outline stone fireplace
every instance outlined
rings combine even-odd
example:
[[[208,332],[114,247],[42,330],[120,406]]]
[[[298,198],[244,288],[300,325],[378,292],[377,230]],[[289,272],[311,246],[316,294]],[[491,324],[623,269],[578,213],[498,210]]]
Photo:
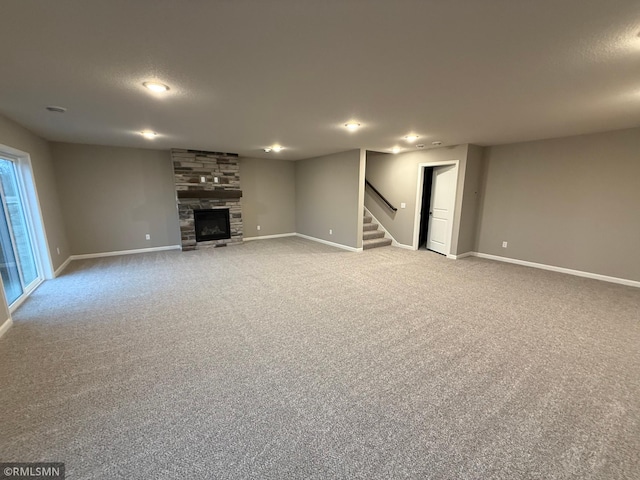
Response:
[[[177,149],[171,149],[181,234],[182,251],[194,250],[203,247],[216,247],[242,243],[243,233],[241,203],[242,192],[239,183],[239,164],[237,154]]]

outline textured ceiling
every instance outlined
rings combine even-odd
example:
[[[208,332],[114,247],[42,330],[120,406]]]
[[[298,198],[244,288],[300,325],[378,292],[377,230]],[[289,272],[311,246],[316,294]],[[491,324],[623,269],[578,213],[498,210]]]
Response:
[[[386,151],[395,145],[414,148],[401,139],[412,130],[420,135],[419,144],[440,140],[445,145],[468,143],[488,145],[640,126],[640,2],[633,0],[126,0],[3,0],[1,5],[0,54],[0,112],[49,140],[149,148],[177,147],[232,152],[247,156],[298,159],[355,148]],[[166,95],[154,95],[141,87],[144,80],[158,80],[172,87]],[[357,133],[348,133],[341,125],[354,118],[363,125]],[[287,147],[283,152],[266,154],[260,149],[277,142]],[[159,132],[159,137],[149,142],[136,133],[146,128]],[[46,105],[61,105],[69,109],[64,115],[46,112]]]

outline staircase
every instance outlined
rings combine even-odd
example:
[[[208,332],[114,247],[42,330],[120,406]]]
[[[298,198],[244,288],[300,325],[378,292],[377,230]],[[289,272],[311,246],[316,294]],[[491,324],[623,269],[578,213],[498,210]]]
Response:
[[[372,217],[367,215],[365,212],[363,226],[363,250],[391,245],[392,239],[384,238],[385,232],[381,230],[378,230],[378,224],[372,222]]]

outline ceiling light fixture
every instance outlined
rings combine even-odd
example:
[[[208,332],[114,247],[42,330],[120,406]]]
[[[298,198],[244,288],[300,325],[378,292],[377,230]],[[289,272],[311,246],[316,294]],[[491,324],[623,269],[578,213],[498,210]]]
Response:
[[[412,142],[418,139],[419,137],[419,135],[415,134],[410,134],[404,137],[407,142]]]
[[[166,92],[170,89],[167,85],[157,82],[143,82],[143,86],[152,91],[158,93]]]
[[[400,147],[396,146],[394,146],[391,150],[392,153],[395,154],[399,153],[401,151]]]
[[[442,144],[442,142],[440,141],[433,141],[432,144],[434,146],[441,146]]]
[[[279,152],[284,149],[284,147],[280,145],[276,144],[268,147],[263,148],[263,149],[265,153],[276,152],[276,153]]]
[[[68,110],[64,107],[58,106],[47,106],[46,109],[47,110],[51,112],[60,113],[64,113]]]
[[[360,126],[360,123],[354,122],[349,122],[345,124],[345,126],[349,131],[353,132],[357,130]]]
[[[152,131],[147,130],[140,132],[140,134],[147,139],[154,139],[157,135],[157,133]]]

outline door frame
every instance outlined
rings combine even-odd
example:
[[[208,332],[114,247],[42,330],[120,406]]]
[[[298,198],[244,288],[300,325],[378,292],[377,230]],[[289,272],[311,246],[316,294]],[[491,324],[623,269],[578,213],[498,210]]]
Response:
[[[430,193],[433,188],[433,177],[434,167],[426,167],[422,169],[423,181],[423,193],[420,206],[420,222],[418,239],[419,237],[418,247],[419,249],[422,245],[426,245],[428,239],[429,227],[429,214],[425,215],[425,212],[429,212],[431,207],[431,195],[427,196],[425,190],[428,185],[429,189]]]
[[[32,235],[34,259],[40,277],[24,295],[9,307],[11,313],[46,279],[54,278],[52,259],[48,246],[40,204],[36,188],[30,155],[23,151],[4,145],[0,143],[0,156],[15,162],[16,172],[16,179],[20,192],[26,222]]]
[[[414,219],[413,250],[418,250],[419,246],[420,222],[421,213],[420,210],[422,203],[424,184],[424,169],[428,167],[436,167],[454,165],[456,179],[454,193],[454,206],[452,220],[450,223],[448,235],[449,239],[448,243],[449,247],[448,251],[446,255],[450,258],[453,237],[453,233],[455,221],[458,215],[458,206],[457,201],[460,172],[460,160],[447,160],[445,161],[438,161],[422,163],[418,163],[418,172],[415,217]]]

